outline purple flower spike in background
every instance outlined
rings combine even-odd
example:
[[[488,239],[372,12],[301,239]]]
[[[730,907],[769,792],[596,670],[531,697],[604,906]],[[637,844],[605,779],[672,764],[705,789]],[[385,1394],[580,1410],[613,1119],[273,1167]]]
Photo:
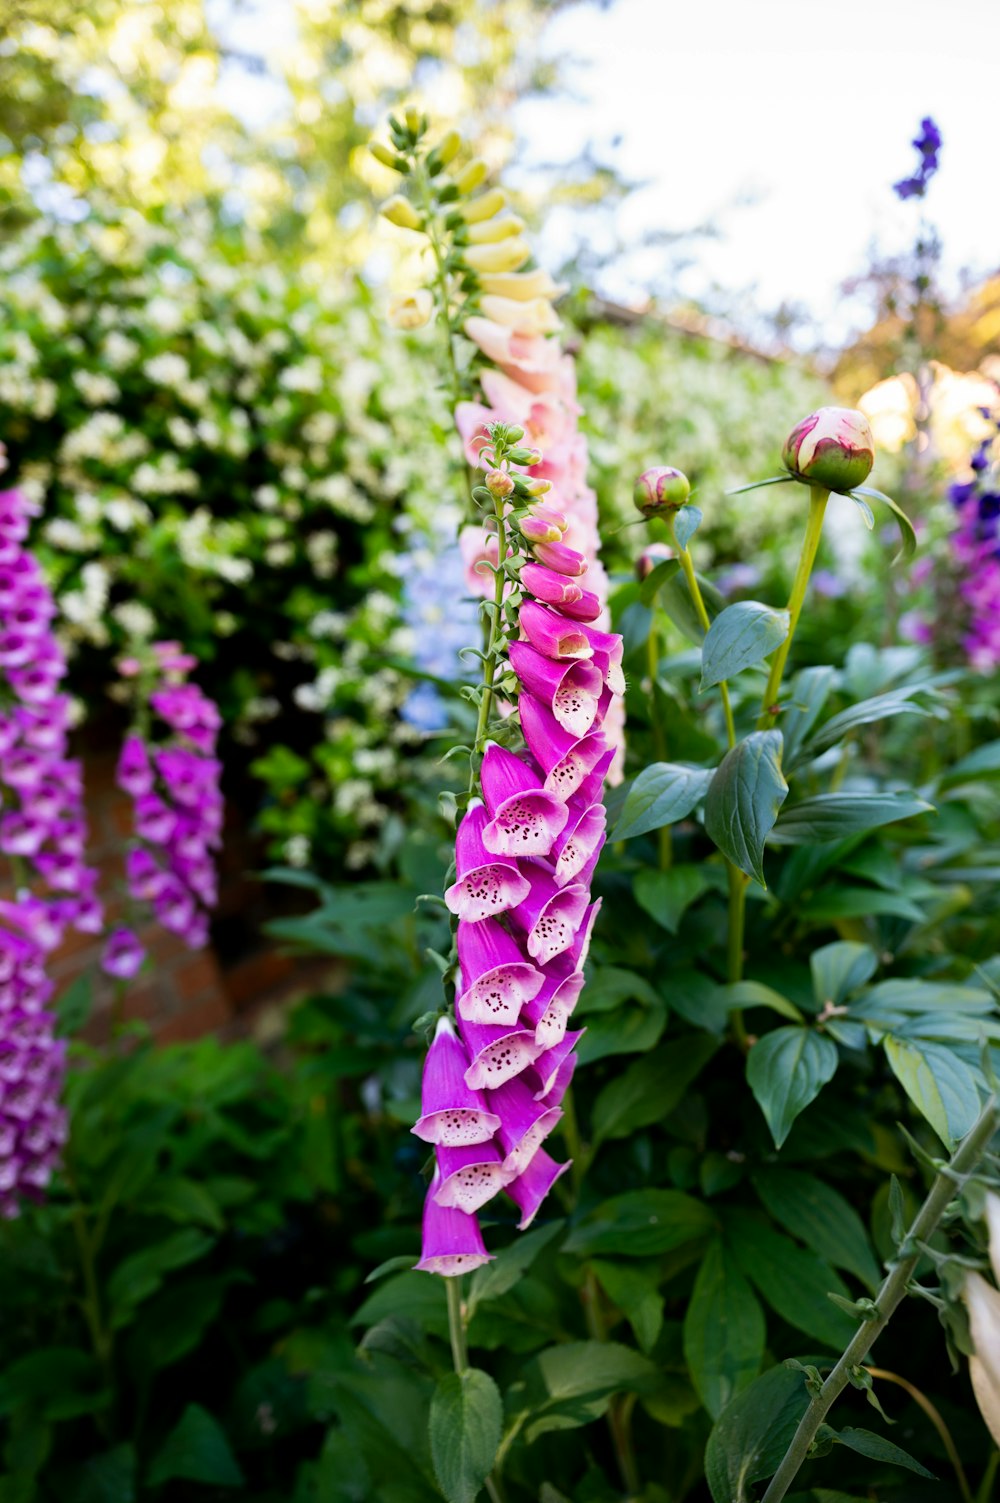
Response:
[[[940,131],[931,117],[925,117],[921,122],[919,131],[912,143],[921,156],[916,172],[911,176],[902,179],[893,184],[894,191],[901,200],[924,196],[930,181],[938,169],[942,138]]]
[[[31,937],[30,911],[27,923],[21,924],[20,905],[4,904],[5,927],[0,928],[0,1217],[10,1219],[19,1215],[19,1198],[40,1199],[57,1165],[67,1131],[65,1110],[59,1105],[65,1074],[66,1043],[54,1039],[54,1017],[46,1007],[52,988],[45,974],[43,949]]]

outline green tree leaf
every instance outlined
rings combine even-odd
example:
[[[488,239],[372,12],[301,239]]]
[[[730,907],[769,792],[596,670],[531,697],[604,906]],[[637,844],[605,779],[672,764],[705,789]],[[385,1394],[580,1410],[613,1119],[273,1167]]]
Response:
[[[587,1341],[560,1344],[546,1349],[533,1360],[526,1372],[525,1393],[530,1418],[525,1428],[525,1438],[529,1444],[548,1431],[578,1428],[604,1413],[613,1394],[622,1390],[654,1389],[658,1379],[657,1369],[647,1358],[629,1348],[614,1342]]]
[[[804,1015],[796,1005],[769,986],[753,980],[745,980],[718,987],[718,995],[727,1012],[736,1009],[742,1010],[757,1007],[765,1007],[800,1024],[805,1023]]]
[[[595,1146],[605,1140],[627,1136],[636,1129],[660,1120],[676,1107],[690,1084],[719,1047],[719,1041],[706,1033],[694,1033],[668,1042],[636,1061],[604,1087],[596,1100],[593,1116],[593,1136]]]
[[[752,1047],[747,1059],[747,1080],[764,1114],[776,1146],[780,1148],[797,1116],[818,1094],[835,1073],[838,1062],[837,1047],[831,1040],[811,1029],[791,1026],[779,1028],[767,1034]]]
[[[158,1289],[167,1273],[203,1257],[214,1244],[214,1239],[193,1228],[186,1228],[127,1257],[114,1270],[107,1282],[107,1297],[111,1312],[111,1323],[114,1328],[120,1328],[129,1322],[136,1307]]]
[[[476,1270],[472,1276],[467,1303],[469,1320],[479,1303],[500,1297],[512,1289],[540,1253],[562,1230],[565,1224],[561,1219],[533,1229],[517,1237],[515,1241],[495,1255],[492,1261]]]
[[[772,829],[788,790],[781,768],[782,737],[780,732],[772,730],[754,732],[728,752],[712,778],[706,794],[705,825],[707,832],[716,845],[739,869],[765,885],[762,863],[765,840]]]
[[[893,559],[893,563],[912,557],[916,550],[917,544],[916,532],[908,516],[894,500],[875,488],[864,486],[856,486],[852,492],[847,493],[854,499],[862,497],[879,501],[888,507],[896,518],[900,533],[902,545],[900,551]]]
[[[752,1503],[749,1486],[772,1475],[782,1459],[809,1401],[803,1375],[794,1370],[778,1365],[756,1379],[723,1410],[711,1432],[705,1454],[705,1473],[714,1503]]]
[[[882,793],[844,792],[817,795],[800,801],[784,810],[771,834],[771,843],[778,845],[799,845],[839,840],[848,836],[932,811],[934,807],[914,795],[902,793]]]
[[[910,1099],[949,1148],[970,1129],[979,1111],[980,1097],[976,1076],[968,1065],[945,1045],[912,1038],[904,1039],[890,1035],[884,1039],[885,1053],[891,1068]]]
[[[670,933],[676,934],[683,914],[691,904],[715,885],[712,873],[702,866],[681,864],[664,871],[648,869],[641,871],[634,880],[633,888],[638,905],[652,918]]]
[[[173,1478],[219,1487],[242,1487],[245,1479],[234,1457],[225,1433],[215,1418],[198,1404],[189,1404],[150,1465],[146,1480],[148,1486],[154,1487]]]
[[[134,1503],[136,1496],[136,1456],[132,1444],[123,1443],[110,1450],[91,1457],[74,1467],[62,1469],[53,1480],[60,1503]]]
[[[914,685],[898,689],[894,689],[852,705],[828,719],[803,748],[803,755],[813,757],[864,725],[907,713],[925,716],[931,713],[925,706],[915,703],[912,696],[927,691],[927,685]]]
[[[703,520],[703,512],[695,506],[688,504],[679,508],[673,518],[674,534],[679,548],[684,551]]]
[[[689,814],[705,795],[713,776],[712,771],[668,763],[653,763],[642,770],[631,785],[625,800],[620,819],[610,839],[614,841],[632,838],[673,823]]]
[[[831,1266],[810,1250],[803,1249],[760,1217],[748,1211],[736,1209],[725,1213],[726,1241],[741,1269],[771,1308],[788,1323],[835,1350],[843,1347],[857,1328],[857,1323],[835,1306],[827,1297],[829,1292],[850,1300],[851,1292]]]
[[[820,1432],[835,1437],[838,1443],[867,1458],[900,1466],[934,1481],[936,1476],[901,1448],[875,1433],[851,1427],[838,1432],[825,1425]]]
[[[845,941],[832,943],[814,951],[809,960],[817,1009],[822,1010],[827,1004],[838,1005],[873,976],[878,966],[878,956],[869,945]]]
[[[684,1321],[683,1334],[684,1355],[695,1386],[704,1405],[714,1419],[756,1376],[764,1353],[766,1330],[764,1315],[749,1284],[720,1237],[710,1243],[702,1259]]]
[[[660,1270],[658,1264],[646,1265],[631,1265],[594,1259],[590,1266],[611,1301],[620,1308],[628,1320],[643,1351],[649,1355],[655,1345],[663,1325],[664,1297],[659,1293]]]
[[[484,1372],[473,1368],[459,1374],[449,1373],[439,1380],[431,1402],[429,1429],[430,1444],[435,1474],[448,1503],[474,1503],[493,1465],[502,1434],[503,1408],[500,1394],[492,1378]]]
[[[582,1256],[601,1254],[635,1257],[654,1256],[707,1236],[715,1224],[712,1212],[702,1203],[678,1191],[654,1189],[627,1192],[610,1198],[583,1217],[568,1237],[564,1250]]]
[[[711,624],[702,644],[702,691],[734,676],[746,668],[761,662],[788,637],[790,618],[788,610],[777,610],[755,601],[740,601],[724,609]]]
[[[879,1269],[863,1224],[856,1211],[840,1193],[813,1175],[796,1170],[767,1165],[754,1171],[753,1182],[762,1203],[775,1220],[834,1266],[852,1272],[871,1290],[877,1289],[880,1281]]]
[[[675,571],[666,578],[658,593],[659,602],[670,618],[682,633],[693,643],[701,643],[706,633],[694,605],[684,573]],[[716,586],[698,573],[696,576],[704,605],[710,619],[718,615],[725,605],[725,600]]]

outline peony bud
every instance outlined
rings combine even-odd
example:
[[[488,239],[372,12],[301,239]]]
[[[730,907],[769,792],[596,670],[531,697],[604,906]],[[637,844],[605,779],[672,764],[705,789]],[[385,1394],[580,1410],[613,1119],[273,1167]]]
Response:
[[[466,266],[477,272],[492,272],[516,270],[528,259],[531,253],[529,244],[521,237],[515,237],[496,244],[480,245],[471,245],[463,248],[462,258]]]
[[[416,208],[406,198],[398,194],[393,196],[383,204],[380,211],[389,221],[397,226],[413,230],[420,230],[422,226],[422,220]]]
[[[487,487],[490,493],[494,498],[505,499],[514,493],[515,485],[514,478],[508,473],[502,470],[494,468],[488,471],[485,478]]]
[[[635,483],[633,498],[635,506],[647,519],[677,510],[686,503],[690,494],[690,484],[683,472],[671,467],[661,466],[645,470]]]
[[[433,297],[428,289],[419,289],[414,292],[393,297],[389,302],[387,317],[391,326],[401,330],[410,330],[422,327],[428,323],[433,313]]]
[[[674,558],[674,551],[668,544],[653,542],[637,558],[635,567],[637,577],[640,582],[645,580],[659,564]]]
[[[874,464],[874,439],[868,419],[858,410],[824,406],[802,420],[793,428],[782,450],[782,460],[788,470],[796,477],[828,490],[845,493],[864,483]]]
[[[473,192],[485,179],[489,172],[488,164],[481,158],[475,158],[466,165],[454,180],[459,193],[465,195]]]
[[[511,214],[503,214],[470,225],[467,232],[469,242],[475,244],[491,244],[514,238],[525,228],[525,222],[518,216]]]
[[[468,224],[478,223],[487,220],[500,213],[507,203],[506,194],[499,188],[493,188],[457,208],[457,214]]]

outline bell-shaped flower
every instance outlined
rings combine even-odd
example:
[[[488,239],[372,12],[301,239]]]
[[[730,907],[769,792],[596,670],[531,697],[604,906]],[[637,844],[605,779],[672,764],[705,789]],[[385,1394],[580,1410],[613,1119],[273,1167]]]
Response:
[[[583,623],[580,628],[592,650],[594,659],[602,669],[605,682],[614,695],[624,695],[626,686],[622,667],[623,655],[623,638],[618,634],[604,632],[591,625]]]
[[[524,334],[484,317],[472,316],[466,320],[464,327],[466,333],[487,358],[503,368],[514,379],[533,390],[544,389],[545,378],[553,376],[562,357],[562,352],[558,342],[539,334]],[[469,261],[472,250],[502,250],[504,245],[493,247],[477,247],[465,252],[465,259]]]
[[[499,1119],[488,1107],[482,1094],[467,1086],[465,1078],[469,1063],[467,1053],[449,1018],[441,1017],[424,1063],[421,1099],[422,1114],[411,1131],[423,1141],[455,1147],[471,1145],[489,1141],[499,1125]]]
[[[603,802],[596,802],[578,811],[573,807],[566,826],[554,844],[551,855],[555,863],[554,874],[556,881],[560,886],[577,879],[587,886],[593,866],[604,844],[607,816]]]
[[[489,819],[481,835],[487,851],[497,855],[530,856],[547,854],[567,822],[568,814],[565,803],[542,787],[540,780],[524,761],[506,749],[491,742],[486,749],[481,768],[481,782]]]
[[[584,554],[570,546],[564,541],[539,542],[533,546],[534,557],[543,565],[555,572],[572,577],[579,577],[587,572],[587,560]]]
[[[537,995],[543,985],[543,976],[538,968],[527,961],[512,937],[495,919],[488,918],[476,923],[461,921],[458,926],[457,945],[459,964],[464,987],[457,1000],[457,1010],[460,1017],[478,1023],[513,1025],[517,1023],[523,1005]],[[531,885],[526,877],[527,894],[530,898]]]
[[[503,297],[527,300],[543,297],[554,301],[568,290],[567,285],[555,283],[548,272],[540,267],[527,271],[501,273],[480,276],[480,285],[484,293]]]
[[[565,1062],[572,1054],[585,1029],[567,1031],[559,1042],[548,1049],[540,1052],[532,1062],[530,1082],[535,1087],[536,1099],[543,1100],[552,1096]]]
[[[503,1158],[492,1140],[480,1144],[457,1146],[437,1145],[434,1151],[440,1180],[435,1194],[438,1204],[473,1214],[497,1194],[511,1178],[511,1174],[504,1166]]]
[[[580,737],[563,728],[552,713],[533,695],[523,690],[518,700],[522,729],[529,749],[545,775],[543,786],[566,801],[576,792],[608,748],[605,739],[599,731],[591,731]]]
[[[581,601],[585,593],[583,587],[571,578],[551,570],[540,564],[530,562],[523,565],[520,572],[520,582],[523,590],[541,602],[554,606],[564,613],[566,605]]]
[[[561,321],[549,301],[543,298],[531,299],[512,299],[494,294],[482,294],[480,298],[481,310],[486,319],[526,335],[546,335],[556,332],[561,326]]]
[[[513,921],[525,933],[527,952],[542,965],[546,965],[558,955],[571,948],[579,930],[586,921],[589,894],[586,888],[576,883],[560,888],[549,870],[538,861],[524,861],[522,868],[530,883],[530,894],[512,912]]]
[[[970,1329],[975,1350],[968,1360],[974,1394],[983,1418],[996,1443],[1000,1446],[1000,1291],[975,1272],[970,1270],[966,1275],[962,1296],[968,1310]]]
[[[490,1105],[502,1120],[496,1138],[504,1154],[503,1169],[510,1176],[519,1175],[526,1169],[537,1150],[562,1117],[562,1109],[537,1102],[531,1089],[522,1077],[517,1077],[489,1094]]]
[[[483,833],[489,819],[485,806],[476,799],[469,807],[458,828],[456,839],[456,882],[446,890],[445,900],[450,911],[463,920],[475,922],[510,909],[526,895],[529,886],[513,859],[504,859],[488,851],[483,841]]]
[[[519,623],[526,639],[544,656],[555,659],[564,658],[588,660],[593,656],[594,650],[582,624],[568,621],[558,612],[528,599],[519,608]]]
[[[536,996],[523,1008],[521,1021],[524,1025],[534,1027],[536,1042],[544,1052],[560,1043],[565,1036],[569,1020],[575,1008],[585,980],[583,971],[576,967],[571,950],[560,955],[545,969],[543,985]]]
[[[509,646],[509,661],[521,684],[546,706],[562,728],[577,738],[584,736],[593,727],[603,687],[603,679],[599,668],[585,660],[553,660],[540,653],[527,642],[515,641]]]
[[[530,1226],[549,1191],[557,1179],[571,1167],[571,1160],[560,1164],[551,1158],[543,1148],[538,1148],[528,1164],[517,1177],[505,1186],[505,1192],[519,1208],[522,1214],[517,1229],[524,1230]]]
[[[427,1191],[423,1213],[421,1258],[414,1268],[449,1277],[458,1277],[492,1260],[492,1255],[486,1251],[477,1220],[474,1216],[457,1209],[440,1205],[436,1197],[440,1182],[440,1176],[436,1174]]]
[[[466,1084],[475,1090],[495,1089],[527,1068],[541,1054],[540,1046],[536,1043],[533,1030],[518,1025],[514,1027],[480,1024],[460,1016],[458,1022],[459,1030],[471,1061],[465,1075]]]

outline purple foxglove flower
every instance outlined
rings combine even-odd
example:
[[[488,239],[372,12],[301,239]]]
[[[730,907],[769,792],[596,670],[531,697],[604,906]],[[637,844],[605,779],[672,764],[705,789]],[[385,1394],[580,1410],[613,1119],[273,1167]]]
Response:
[[[51,828],[49,821],[36,819],[12,810],[0,817],[0,849],[4,854],[22,856],[34,856],[49,836]]]
[[[607,815],[604,804],[596,801],[578,813],[572,806],[569,820],[554,844],[551,853],[554,864],[555,881],[561,886],[577,878],[587,884],[580,874],[590,867],[604,845]]]
[[[616,695],[624,695],[626,686],[622,669],[623,651],[623,640],[620,635],[601,631],[589,624],[581,623],[579,628],[586,638],[595,660],[601,668],[607,687]]]
[[[583,1036],[585,1029],[567,1032],[559,1043],[538,1054],[533,1062],[529,1083],[534,1084],[536,1091],[536,1099],[542,1100],[551,1096],[556,1085],[565,1061],[571,1056],[579,1039]]]
[[[571,1167],[571,1161],[559,1164],[551,1158],[543,1148],[538,1148],[533,1157],[517,1178],[510,1181],[505,1187],[505,1192],[522,1212],[518,1230],[525,1230],[531,1225],[541,1205],[555,1181]]]
[[[426,1142],[454,1147],[488,1142],[499,1125],[499,1119],[488,1107],[482,1094],[469,1088],[465,1081],[469,1060],[463,1044],[456,1034],[450,1019],[441,1017],[424,1064],[422,1083],[422,1114],[412,1129],[413,1133]]]
[[[140,795],[135,801],[135,828],[138,835],[153,844],[165,844],[171,839],[176,823],[176,815],[154,793]]]
[[[536,997],[523,1008],[521,1023],[535,1028],[535,1041],[544,1052],[559,1044],[565,1036],[569,1019],[573,1012],[584,984],[584,972],[575,966],[572,954],[567,951],[546,968],[544,983]]]
[[[529,563],[524,564],[520,571],[520,581],[524,590],[541,601],[564,610],[567,604],[578,602],[582,599],[584,592],[583,587],[567,577],[536,563]]]
[[[461,919],[474,922],[510,909],[525,896],[528,890],[527,881],[520,873],[514,860],[502,860],[487,850],[482,837],[489,818],[484,805],[477,799],[469,807],[458,829],[456,839],[456,861],[457,881],[445,892],[445,900],[449,909]]]
[[[460,1276],[492,1260],[492,1255],[487,1253],[476,1218],[460,1210],[442,1206],[437,1202],[436,1194],[440,1181],[436,1174],[426,1194],[423,1216],[421,1258],[414,1268],[449,1277]]]
[[[512,668],[525,688],[548,708],[560,726],[575,737],[583,737],[593,726],[602,694],[603,678],[600,669],[591,662],[578,660],[568,663],[550,660],[525,642],[511,642],[509,650],[509,658]]]
[[[604,610],[603,602],[593,591],[583,590],[579,600],[563,603],[559,608],[562,614],[575,621],[590,623],[598,619]]]
[[[522,690],[518,701],[521,724],[529,750],[545,775],[543,787],[565,801],[575,793],[607,749],[606,739],[598,730],[579,737],[563,728],[556,719],[534,695]]]
[[[74,854],[42,853],[35,855],[34,865],[49,887],[55,890],[73,893],[78,892],[81,882],[81,864],[78,856]]]
[[[542,788],[540,780],[521,759],[511,752],[492,743],[487,748],[482,762],[481,778],[486,807],[490,818],[483,831],[483,842],[489,852],[500,855],[527,856],[547,854],[567,822],[568,812],[565,803],[552,793]]]
[[[50,990],[42,965],[42,957],[23,918],[27,903],[3,904],[3,916],[18,928],[0,930],[0,970],[13,996],[12,1006],[0,1012],[0,1217],[17,1217],[20,1197],[37,1198],[51,1178],[65,1134],[65,1115],[58,1102],[65,1074],[66,1044],[53,1038],[53,1017],[42,1010]]]
[[[519,624],[527,640],[544,656],[557,659],[590,659],[593,655],[593,647],[586,634],[582,623],[572,622],[548,607],[527,600],[521,605],[518,615]]]
[[[517,1022],[522,1005],[536,996],[543,984],[543,974],[526,959],[511,936],[495,919],[488,918],[476,923],[460,921],[457,934],[458,959],[465,989],[458,995],[457,1010],[460,1017],[478,1023],[513,1025]],[[525,879],[525,890],[530,894],[530,883]]]
[[[559,1106],[550,1107],[535,1100],[534,1094],[522,1077],[517,1077],[487,1095],[490,1105],[500,1118],[497,1140],[504,1154],[503,1171],[510,1176],[517,1176],[523,1173],[541,1144],[562,1118],[563,1112]]]
[[[550,1089],[543,1095],[537,1098],[547,1106],[559,1105],[570,1086],[579,1061],[576,1053],[571,1051],[564,1058],[550,1077]]]
[[[524,861],[522,868],[530,883],[530,894],[512,913],[515,924],[525,932],[527,952],[544,966],[572,946],[577,933],[585,921],[588,910],[589,890],[576,883],[560,888],[551,873],[539,863]]]
[[[145,950],[134,933],[128,928],[120,927],[110,932],[101,961],[102,969],[108,974],[120,979],[130,979],[136,975],[140,969],[146,954]]]
[[[7,754],[0,763],[0,780],[22,793],[29,792],[38,786],[44,775],[49,769],[49,760],[36,750],[21,747]]]
[[[533,1031],[524,1028],[481,1024],[460,1017],[458,1021],[459,1030],[471,1062],[465,1074],[466,1084],[473,1090],[495,1089],[522,1071],[537,1058],[541,1051],[535,1040]]]
[[[36,637],[21,630],[12,628],[0,633],[0,666],[6,668],[20,668],[30,662],[36,650],[37,642]]]
[[[20,728],[16,721],[5,716],[0,716],[0,758],[5,757],[17,743],[20,733]]]
[[[579,577],[587,571],[587,561],[584,556],[561,541],[534,543],[532,552],[540,564],[557,573],[572,577]]]
[[[450,1207],[472,1214],[477,1211],[498,1193],[511,1178],[511,1174],[505,1170],[502,1156],[491,1139],[481,1144],[452,1147],[441,1145],[435,1146],[435,1156],[440,1180],[435,1197],[439,1205]]]
[[[164,884],[169,880],[168,875],[144,848],[134,848],[126,855],[126,871],[130,892],[137,900],[154,901],[164,888]]]
[[[154,774],[146,744],[138,734],[130,733],[124,740],[117,767],[117,785],[134,799],[151,794],[154,784]]]

